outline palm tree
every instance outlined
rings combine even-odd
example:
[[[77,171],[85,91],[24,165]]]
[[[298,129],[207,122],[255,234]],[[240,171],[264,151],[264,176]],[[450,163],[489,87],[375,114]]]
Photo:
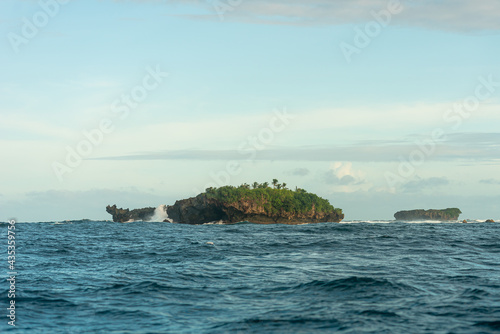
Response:
[[[273,179],[272,183],[275,189],[276,187],[277,189],[278,181],[277,179]]]
[[[299,193],[307,193],[307,191],[301,188],[296,187],[295,191]]]
[[[257,189],[259,187],[259,183],[258,182],[254,182],[252,185],[253,189]]]
[[[286,186],[288,184],[284,183],[283,182],[282,187],[283,189],[287,189]]]
[[[268,188],[269,187],[269,183],[268,182],[264,182],[262,185],[263,188]]]

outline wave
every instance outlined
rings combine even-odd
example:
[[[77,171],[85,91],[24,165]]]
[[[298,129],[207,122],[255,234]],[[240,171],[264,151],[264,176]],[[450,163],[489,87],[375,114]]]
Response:
[[[500,321],[496,320],[498,321],[489,321],[477,322],[475,325],[475,326],[480,327],[486,327],[497,330],[500,330]]]
[[[371,310],[364,310],[360,312],[359,313],[359,314],[372,317],[372,316],[387,317],[400,317],[398,314],[390,311],[385,311],[373,310],[369,309]]]
[[[428,220],[402,221],[403,220],[344,220],[335,224],[388,224],[395,223],[418,224],[435,224],[439,223],[448,224],[463,224],[463,219],[461,220],[450,221]],[[43,221],[16,221],[16,224],[43,224],[62,225],[78,223],[114,223],[110,220],[102,220],[80,219],[81,220]],[[155,209],[153,216],[145,221],[132,219],[123,223],[144,222],[162,222],[166,221],[173,223],[172,219],[168,217],[165,205],[161,205]],[[235,223],[225,223],[222,221],[214,221],[199,225],[261,225],[246,221]],[[485,219],[466,219],[467,223],[483,223],[492,224]],[[313,225],[317,225],[318,223],[303,223],[299,224],[290,225],[290,226]],[[0,226],[7,225],[10,223],[0,221]],[[500,219],[495,219],[494,223],[500,223]],[[323,224],[332,224],[330,222]]]
[[[83,223],[113,223],[113,221],[109,220],[100,220],[84,219],[81,219],[77,220],[63,220],[41,221],[16,221],[16,224],[43,224],[62,225],[66,224]],[[0,225],[9,224],[8,222],[0,222]]]
[[[21,293],[16,293],[15,299],[17,304],[18,303],[21,305],[33,304],[38,305],[53,305],[57,307],[69,307],[78,306],[75,303],[62,294],[57,294],[52,292],[48,292],[40,290],[26,290]],[[7,296],[7,292],[3,295]]]
[[[385,220],[345,220],[338,223],[343,224],[351,224],[368,223],[372,224],[375,223],[391,223],[395,221]]]
[[[463,224],[463,220],[444,221],[438,220],[414,220],[410,221],[396,220],[345,220],[338,223],[343,224],[358,224],[362,223],[377,224],[401,223],[412,224],[435,224],[439,223],[448,224]],[[467,223],[485,223],[487,220],[475,219],[466,219]],[[497,219],[495,222],[499,222]]]
[[[218,220],[220,221],[214,221],[202,224],[205,225],[230,225],[223,222],[225,221],[222,220]]]
[[[110,285],[98,287],[86,288],[85,291],[119,291],[123,293],[130,294],[142,294],[146,292],[151,292],[156,293],[164,291],[176,291],[183,290],[188,291],[193,290],[193,288],[184,286],[176,286],[166,282],[153,281],[149,280],[147,280],[140,282],[117,282]]]
[[[161,222],[168,221],[172,223],[173,221],[168,216],[167,209],[166,205],[162,204],[156,208],[153,215],[148,221],[151,222]]]
[[[333,280],[315,280],[305,283],[300,284],[290,288],[282,288],[279,290],[307,291],[307,292],[320,290],[329,292],[336,291],[347,291],[354,290],[365,291],[371,289],[378,291],[386,289],[396,291],[409,291],[407,290],[417,291],[418,289],[412,287],[401,283],[395,283],[388,280],[369,277],[350,276],[350,277]]]

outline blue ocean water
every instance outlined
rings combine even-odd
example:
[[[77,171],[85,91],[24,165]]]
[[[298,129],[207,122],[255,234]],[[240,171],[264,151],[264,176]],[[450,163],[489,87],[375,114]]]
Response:
[[[152,222],[139,222],[124,224],[108,222],[67,222],[63,223],[18,223],[16,227],[16,328],[7,325],[8,284],[4,282],[0,291],[2,303],[1,332],[36,333],[381,333],[500,333],[500,223],[374,223],[360,222],[343,224],[329,223],[290,226],[248,224],[195,226]]]

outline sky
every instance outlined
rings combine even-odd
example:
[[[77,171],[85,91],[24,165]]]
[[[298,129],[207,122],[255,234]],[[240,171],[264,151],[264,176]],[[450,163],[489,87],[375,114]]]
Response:
[[[127,208],[154,207],[197,195],[208,187],[270,181],[275,178],[293,188],[300,187],[328,199],[332,205],[343,209],[347,220],[393,219],[393,214],[399,210],[459,207],[462,211],[461,219],[500,219],[500,3],[495,0],[425,0],[421,1],[373,0],[212,0],[208,1],[113,0],[5,0],[0,2],[0,221],[15,218],[21,221],[53,221],[71,219],[110,219],[104,208],[109,204]]]

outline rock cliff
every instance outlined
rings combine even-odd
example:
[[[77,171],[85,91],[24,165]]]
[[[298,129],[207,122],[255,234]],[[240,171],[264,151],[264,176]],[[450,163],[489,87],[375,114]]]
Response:
[[[106,208],[106,211],[111,214],[114,222],[126,222],[132,220],[143,220],[143,221],[147,220],[154,215],[155,208],[151,207],[139,209],[132,210],[119,208],[115,205],[111,206],[109,204]]]

